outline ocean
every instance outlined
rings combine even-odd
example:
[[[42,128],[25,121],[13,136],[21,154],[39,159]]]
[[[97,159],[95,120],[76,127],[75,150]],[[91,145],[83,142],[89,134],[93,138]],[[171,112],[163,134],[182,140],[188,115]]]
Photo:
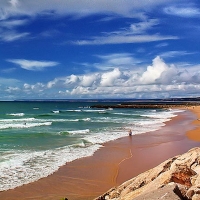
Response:
[[[170,120],[170,118],[175,117],[180,110],[163,110],[159,109],[155,110],[149,109],[95,109],[89,108],[97,102],[83,102],[79,101],[75,102],[63,101],[14,101],[12,102],[0,102],[0,191],[11,189],[32,182],[36,181],[53,173],[66,163],[79,158],[90,156],[101,147],[105,142],[128,136],[128,132],[131,128],[133,135],[157,130],[164,126],[164,122]],[[101,104],[116,104],[121,102],[107,102]]]

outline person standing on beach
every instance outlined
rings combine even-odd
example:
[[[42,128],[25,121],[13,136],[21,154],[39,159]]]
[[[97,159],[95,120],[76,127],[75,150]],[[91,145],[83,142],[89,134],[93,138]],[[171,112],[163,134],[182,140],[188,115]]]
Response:
[[[130,128],[129,132],[129,136],[132,136],[132,132]]]

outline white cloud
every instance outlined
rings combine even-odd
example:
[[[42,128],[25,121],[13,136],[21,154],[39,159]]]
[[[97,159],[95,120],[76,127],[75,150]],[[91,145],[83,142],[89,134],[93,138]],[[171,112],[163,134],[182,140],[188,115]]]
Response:
[[[81,85],[85,87],[91,87],[95,82],[98,77],[95,75],[92,76],[88,75],[84,75],[82,78]]]
[[[86,0],[82,1],[78,0],[69,1],[63,0],[59,0],[59,2],[55,3],[55,0],[47,0],[43,1],[39,0],[30,1],[24,0],[12,0],[8,2],[7,0],[1,0],[1,7],[0,18],[7,18],[14,15],[23,15],[25,14],[31,16],[35,16],[39,14],[49,14],[54,15],[52,14],[66,15],[85,16],[90,15],[96,13],[100,13],[100,14],[104,13],[108,14],[110,13],[129,17],[138,16],[136,17],[142,16],[141,10],[146,8],[151,9],[151,8],[159,5],[166,4],[166,1],[162,0],[148,0],[150,1],[142,0],[138,1],[128,0],[125,2],[121,0],[110,1],[104,0]],[[168,3],[178,1],[179,0],[168,0]]]
[[[134,65],[141,62],[141,61],[133,57],[133,55],[128,53],[117,53],[117,54],[99,55],[95,56],[101,59],[101,62],[99,63],[97,63],[93,66],[95,67],[102,70],[106,70],[116,68],[116,67],[122,69],[120,68],[125,68],[125,69],[129,68]],[[90,65],[91,67],[91,64]]]
[[[186,7],[188,6],[183,7],[169,6],[171,7],[167,7],[164,9],[165,13],[172,15],[176,15],[182,17],[196,17],[196,16],[200,17],[200,10],[198,8],[192,7]]]
[[[150,84],[155,83],[156,80],[160,78],[161,74],[168,69],[168,67],[158,55],[153,61],[153,62],[152,66],[148,66],[147,69],[142,75],[140,79],[140,82],[143,84]]]
[[[6,20],[0,20],[0,40],[7,42],[11,42],[17,40],[27,37],[30,33],[26,32],[23,32],[19,33],[19,32],[15,30],[18,26],[22,26],[28,23],[28,21],[27,20],[19,19],[17,20],[10,19]]]
[[[81,40],[74,42],[73,43],[73,44],[80,45],[98,45],[113,44],[132,43],[139,43],[150,42],[167,40],[171,40],[178,39],[178,37],[174,36],[165,36],[157,34],[148,34],[147,31],[152,28],[158,24],[158,20],[153,19],[149,19],[138,23],[131,24],[129,27],[122,30],[113,32],[105,33],[101,36],[93,37],[87,40]]]
[[[16,27],[23,26],[28,23],[28,20],[20,19],[3,19],[1,20],[0,18],[0,40],[6,42],[10,42],[15,41],[26,37],[31,33],[25,32],[19,32],[15,29],[18,28]],[[1,14],[1,9],[0,12]]]
[[[28,23],[28,20],[22,19],[17,19],[15,20],[8,20],[0,21],[0,27],[3,27],[10,28],[18,26],[22,26]]]
[[[158,25],[159,23],[160,22],[156,19],[151,19],[147,21],[143,21],[138,23],[131,24],[130,28],[130,32],[136,34],[140,34],[145,32],[149,29],[150,29],[154,26]]]
[[[14,31],[5,31],[1,32],[0,30],[0,40],[7,42],[10,42],[21,39],[29,35],[29,33],[18,33]]]
[[[53,0],[47,0],[43,1],[37,0],[32,1],[18,0],[1,0],[0,19],[0,25],[7,29],[0,32],[0,35],[5,35],[0,38],[3,41],[9,42],[24,38],[26,38],[30,33],[26,32],[22,33],[18,33],[15,27],[24,25],[33,17],[35,18],[41,15],[53,16],[57,17],[60,15],[65,16],[67,15],[76,18],[84,17],[89,15],[96,14],[106,14],[109,19],[120,16],[127,17],[131,17],[136,18],[142,20],[141,22],[135,23],[131,25],[127,31],[119,31],[115,33],[108,33],[112,35],[107,35],[100,37],[94,37],[90,39],[74,42],[74,44],[84,45],[111,44],[132,43],[136,43],[158,41],[166,40],[177,39],[177,37],[171,36],[151,35],[145,34],[145,32],[158,24],[158,20],[154,19],[148,20],[144,13],[148,7],[148,11],[149,10],[154,7],[167,4],[164,0],[148,0],[150,1],[142,0],[138,1],[128,0],[125,2],[121,0],[113,0],[109,1],[105,0],[83,0],[85,1],[75,0],[71,1],[61,0],[57,3]],[[46,32],[41,33],[46,36],[52,35],[53,32]],[[29,17],[25,20],[21,19],[20,16],[24,16]],[[179,0],[168,0],[168,3],[178,1]],[[7,28],[11,28],[12,35],[8,32]],[[139,36],[135,36],[135,34],[143,34]],[[6,38],[6,35],[10,35],[10,36]],[[15,20],[12,18],[15,17]]]
[[[20,88],[16,87],[7,87],[9,88],[5,89],[6,92],[11,93],[20,92],[22,90]]]
[[[73,75],[57,78],[47,83],[42,83],[30,84],[26,83],[22,86],[17,82],[13,82],[13,85],[10,85],[9,80],[0,80],[0,90],[4,87],[4,92],[16,93],[20,91],[20,95],[25,97],[44,98],[85,98],[139,98],[159,98],[183,95],[184,90],[184,96],[199,95],[200,83],[200,70],[199,66],[192,66],[184,67],[172,65],[169,65],[162,60],[158,55],[157,57],[153,59],[152,64],[140,70],[134,68],[127,70],[116,68],[111,70],[81,75]]]
[[[111,44],[134,43],[139,43],[152,42],[166,40],[174,40],[179,38],[175,36],[163,36],[156,34],[158,35],[131,35],[133,36],[117,35],[118,36],[114,35],[105,37],[104,36],[100,37],[96,37],[92,38],[89,40],[82,40],[75,42],[74,43],[74,44],[79,45],[100,45]]]
[[[51,67],[59,65],[59,63],[58,62],[46,61],[39,61],[33,60],[17,59],[8,59],[7,61],[18,65],[22,68],[28,70],[36,71],[41,70],[48,67]]]
[[[15,71],[17,69],[15,68],[9,68],[1,70],[2,73],[11,73]]]
[[[100,85],[105,87],[110,86],[111,86],[115,85],[118,79],[119,77],[120,79],[121,73],[118,68],[114,69],[113,71],[107,72],[102,74],[101,77]]]
[[[19,0],[11,0],[9,1],[12,7],[17,7],[19,3]]]
[[[161,52],[160,57],[166,58],[170,57],[183,56],[194,54],[196,53],[184,51],[169,51],[167,52],[162,53]]]
[[[168,43],[164,42],[165,43],[161,43],[155,46],[158,48],[160,48],[165,47],[169,45]]]
[[[122,98],[124,94],[125,95],[129,95],[137,93],[141,93],[158,92],[168,93],[182,89],[187,91],[187,85],[191,83],[195,89],[200,83],[200,72],[198,73],[193,70],[193,67],[187,70],[183,68],[177,67],[173,65],[167,65],[160,57],[156,57],[153,61],[152,65],[147,67],[146,70],[140,71],[134,69],[127,71],[119,70],[117,68],[111,71],[93,74],[87,75],[93,77],[90,87],[84,85],[81,81],[84,78],[81,76],[76,76],[76,84],[69,87],[66,86],[69,95],[69,91],[72,90],[74,94],[82,91],[85,94],[96,95],[101,94],[112,96],[121,95]],[[194,78],[195,74],[197,76]]]
[[[0,77],[0,85],[11,86],[19,85],[21,82],[20,81],[16,79],[6,78]]]

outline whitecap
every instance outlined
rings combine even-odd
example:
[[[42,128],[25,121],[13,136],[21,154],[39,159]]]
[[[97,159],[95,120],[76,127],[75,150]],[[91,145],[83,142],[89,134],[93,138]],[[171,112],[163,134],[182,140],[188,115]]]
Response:
[[[6,115],[15,116],[24,116],[26,114],[22,113],[11,113]]]
[[[98,145],[93,145],[85,148],[82,143],[80,146],[72,147],[74,146],[68,146],[51,150],[30,152],[32,151],[24,151],[12,152],[12,155],[10,155],[9,160],[5,159],[5,161],[1,162],[0,169],[0,191],[4,191],[6,190],[15,188],[25,184],[27,184],[48,176],[56,171],[67,162],[70,162],[79,158],[90,156],[97,150],[102,146]]]
[[[76,134],[86,134],[90,132],[90,130],[89,129],[86,129],[82,130],[78,130],[68,131],[69,133],[73,135]]]

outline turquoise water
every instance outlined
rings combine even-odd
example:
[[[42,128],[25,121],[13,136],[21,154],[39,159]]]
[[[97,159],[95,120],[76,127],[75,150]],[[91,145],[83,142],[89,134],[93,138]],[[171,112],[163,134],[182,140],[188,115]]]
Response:
[[[171,117],[176,116],[176,110],[148,110],[126,109],[91,109],[90,106],[96,103],[88,102],[0,102],[0,191],[6,190],[35,181],[41,178],[49,175],[58,170],[60,166],[79,158],[91,155],[102,146],[102,143],[124,137],[128,135],[128,130],[131,129],[134,135],[156,130],[162,127],[165,121],[168,121]]]

